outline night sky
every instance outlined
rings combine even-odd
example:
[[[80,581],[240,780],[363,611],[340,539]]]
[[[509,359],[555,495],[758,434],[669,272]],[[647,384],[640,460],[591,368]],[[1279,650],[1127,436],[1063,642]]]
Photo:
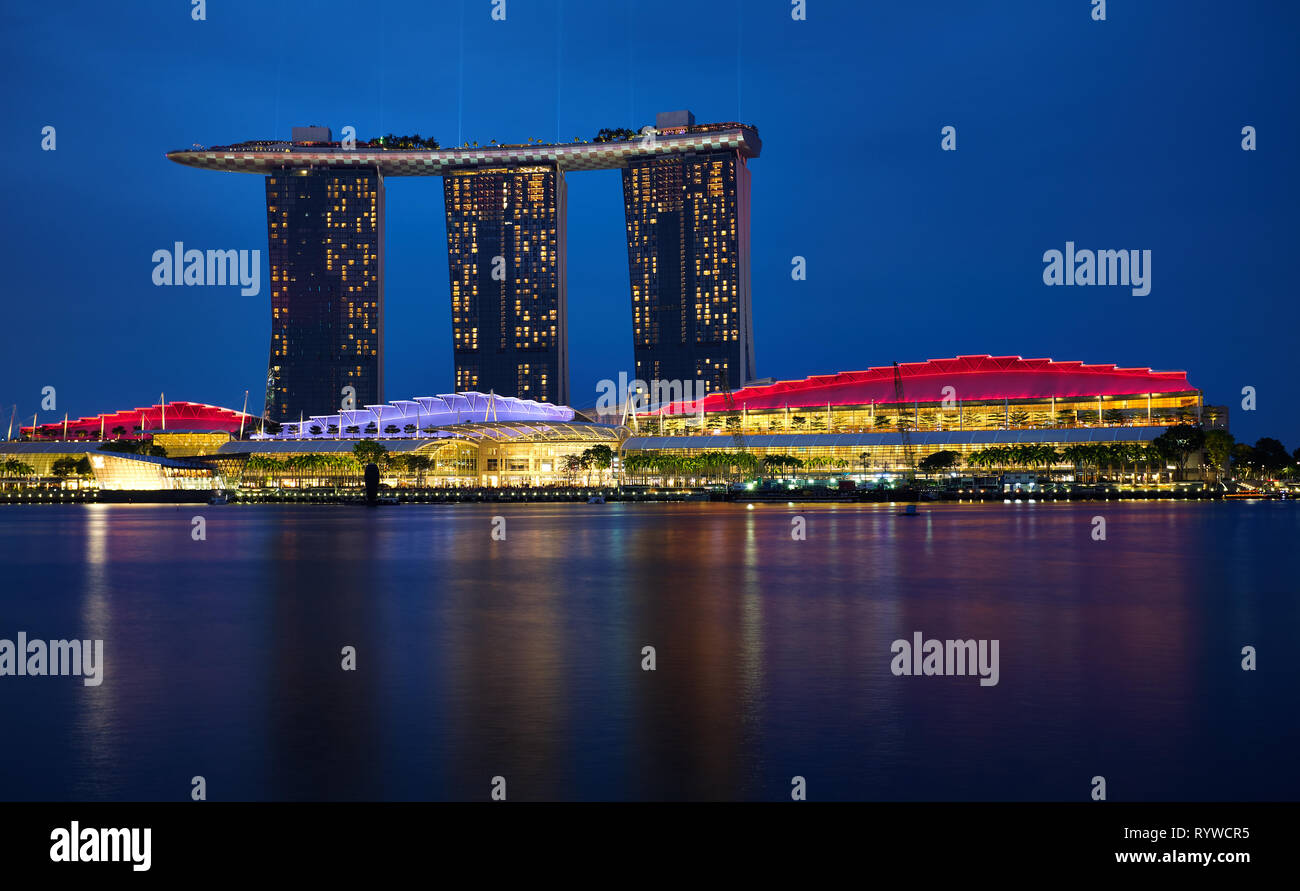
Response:
[[[58,406],[42,422],[174,399],[200,401],[261,411],[270,336],[263,177],[193,170],[164,160],[166,150],[288,136],[292,125],[355,126],[362,140],[388,132],[435,135],[446,148],[463,142],[590,139],[600,127],[641,128],[660,110],[691,108],[700,122],[741,120],[758,126],[764,154],[753,162],[752,276],[758,375],[786,378],[963,354],[1006,354],[1185,370],[1211,403],[1231,404],[1233,433],[1249,442],[1268,434],[1300,446],[1300,415],[1290,409],[1300,335],[1294,314],[1300,3],[1109,0],[1107,22],[1092,21],[1090,0],[807,1],[807,21],[792,21],[788,0],[507,0],[507,21],[491,21],[492,0],[208,0],[206,22],[192,21],[189,0],[9,3],[0,11],[8,207],[0,227],[6,261],[0,407],[29,423],[46,385],[57,387]],[[450,318],[441,179],[387,180],[386,399],[434,394],[452,389]],[[571,403],[592,406],[598,381],[632,369],[628,278],[619,171],[569,173],[568,285]],[[197,249],[260,249],[262,294],[242,298],[237,288],[154,287],[151,254],[178,241]],[[1045,287],[1042,254],[1072,240],[1081,248],[1152,250],[1152,292],[1137,298],[1125,287]],[[1259,411],[1239,411],[1243,386],[1258,388]],[[940,129],[957,127],[957,152],[940,151]],[[43,126],[57,127],[57,151],[41,151]],[[1244,125],[1258,129],[1258,151],[1241,150]],[[807,258],[807,281],[791,280],[791,257]]]

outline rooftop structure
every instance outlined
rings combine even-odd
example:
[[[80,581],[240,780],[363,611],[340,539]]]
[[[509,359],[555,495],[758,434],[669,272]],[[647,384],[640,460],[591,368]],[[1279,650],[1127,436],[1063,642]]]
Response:
[[[755,126],[729,122],[678,127],[668,134],[654,134],[653,140],[639,134],[628,140],[599,143],[518,144],[431,150],[387,149],[377,142],[358,142],[353,150],[334,142],[327,144],[260,140],[202,149],[177,150],[165,154],[170,161],[195,168],[267,175],[283,167],[300,168],[351,166],[376,168],[384,176],[437,176],[454,169],[546,164],[555,166],[560,172],[624,168],[632,159],[707,151],[732,150],[747,158],[758,158],[762,144]]]
[[[329,415],[313,416],[302,421],[284,424],[278,439],[327,438],[387,438],[404,433],[412,436],[448,426],[477,423],[521,421],[567,422],[575,419],[575,411],[570,407],[476,392],[465,392],[397,401]]]
[[[255,416],[208,404],[178,401],[106,413],[61,421],[22,427],[20,433],[29,438],[101,439],[106,438],[139,439],[144,432],[157,430],[218,431],[236,434],[240,431],[242,422],[247,433],[261,420]]]
[[[1110,364],[1088,364],[1078,361],[1056,361],[1049,359],[1026,359],[1016,356],[973,355],[899,364],[906,404],[950,403],[980,401],[1063,399],[1082,397],[1141,396],[1147,394],[1197,394],[1184,371],[1154,371],[1149,368],[1125,368]],[[897,404],[892,365],[745,387],[734,393],[734,410],[757,410],[813,407]],[[699,406],[694,402],[678,402],[658,408],[665,414],[724,411],[729,409],[723,394],[708,394]]]

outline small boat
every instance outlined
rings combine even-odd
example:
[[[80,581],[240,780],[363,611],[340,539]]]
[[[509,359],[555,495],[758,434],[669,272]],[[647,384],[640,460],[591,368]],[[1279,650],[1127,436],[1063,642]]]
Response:
[[[593,495],[588,498],[587,503],[590,504],[606,504],[605,499],[603,495]]]
[[[915,503],[907,505],[905,510],[896,512],[896,515],[901,516],[919,516]]]
[[[208,501],[209,505],[223,505],[228,504],[229,499],[224,490],[218,490],[212,494]]]

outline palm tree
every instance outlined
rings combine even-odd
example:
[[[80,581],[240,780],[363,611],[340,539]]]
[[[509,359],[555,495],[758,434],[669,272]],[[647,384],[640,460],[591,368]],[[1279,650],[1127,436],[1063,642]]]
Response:
[[[1127,465],[1129,454],[1129,445],[1126,443],[1114,443],[1109,448],[1109,455],[1114,467],[1118,467],[1119,473],[1117,481],[1122,483]]]
[[[646,464],[645,456],[642,452],[624,455],[620,462],[623,473],[635,480],[637,473],[643,470]]]
[[[1081,444],[1074,444],[1063,449],[1062,454],[1063,459],[1073,464],[1075,473],[1076,482],[1082,482],[1083,474],[1083,469],[1088,458],[1086,446]]]
[[[642,485],[648,484],[648,480],[650,473],[658,471],[660,464],[660,456],[652,453],[642,453],[637,455],[639,467],[642,474]]]
[[[799,472],[805,465],[804,460],[796,456],[786,456],[786,465],[790,468],[792,476],[797,477]]]
[[[1059,455],[1054,447],[1046,445],[1032,446],[1032,462],[1034,466],[1042,466],[1050,483],[1052,469],[1059,459]]]
[[[16,458],[9,458],[0,465],[0,475],[7,477],[22,477],[26,478],[34,475],[35,471],[34,467]]]
[[[690,461],[688,456],[673,454],[660,455],[661,464],[668,479],[675,484],[688,472]]]
[[[762,459],[761,464],[764,471],[764,475],[768,475],[768,471],[774,471],[783,465],[783,461],[782,456],[775,454],[767,454]]]

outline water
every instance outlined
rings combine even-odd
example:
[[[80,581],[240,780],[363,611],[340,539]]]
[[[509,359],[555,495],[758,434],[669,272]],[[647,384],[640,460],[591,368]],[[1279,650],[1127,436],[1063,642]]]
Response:
[[[103,638],[106,681],[93,688],[74,678],[0,677],[0,799],[184,800],[195,775],[206,777],[209,799],[487,799],[493,776],[504,776],[510,799],[781,799],[799,774],[813,799],[1087,800],[1092,776],[1106,776],[1110,800],[1300,799],[1297,635],[1300,622],[1294,559],[1300,516],[1295,504],[1144,503],[935,505],[903,518],[890,505],[407,505],[370,510],[344,506],[12,506],[0,508],[0,638]],[[975,677],[894,677],[890,643],[920,630],[928,637],[1000,640],[1000,683],[983,688]],[[1242,671],[1240,650],[1257,647],[1259,671]],[[657,670],[641,671],[642,646],[656,647]],[[791,540],[791,516],[806,518],[807,540]],[[344,646],[356,647],[358,671],[340,669]],[[191,539],[192,516],[206,517],[206,541]],[[506,541],[492,541],[493,516],[506,517]],[[1107,541],[1091,540],[1096,515],[1107,520]]]

